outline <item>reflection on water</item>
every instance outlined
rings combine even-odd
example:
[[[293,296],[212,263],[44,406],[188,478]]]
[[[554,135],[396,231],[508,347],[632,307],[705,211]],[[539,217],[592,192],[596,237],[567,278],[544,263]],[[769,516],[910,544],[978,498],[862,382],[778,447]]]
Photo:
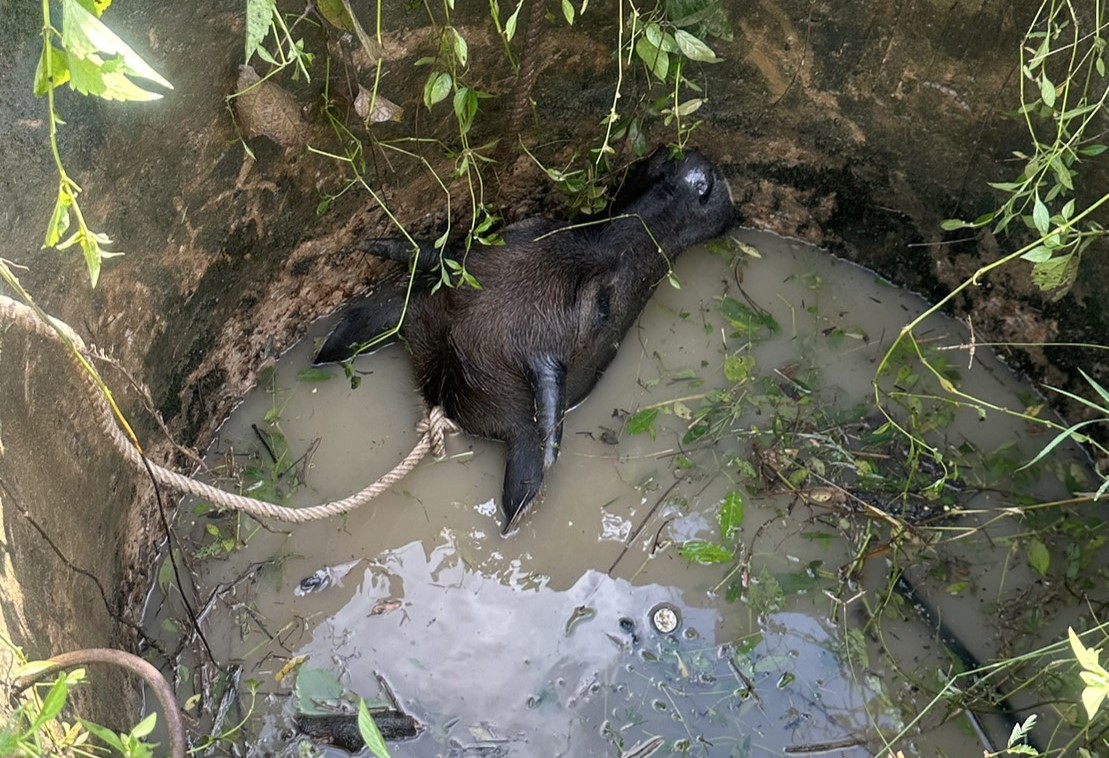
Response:
[[[863,271],[807,247],[762,234],[738,232],[763,255],[740,268],[704,249],[689,251],[676,266],[682,289],[661,286],[594,393],[567,418],[563,447],[541,500],[511,538],[498,535],[503,449],[495,443],[458,436],[449,440],[447,460],[424,463],[394,490],[347,517],[293,527],[197,516],[184,507],[179,530],[187,551],[214,554],[195,565],[200,598],[211,598],[203,626],[221,664],[238,664],[274,698],[258,705],[269,714],[286,708],[291,679],[276,683],[273,676],[294,656],[307,656],[306,667],[331,670],[348,690],[371,700],[379,695],[378,674],[391,684],[402,707],[428,726],[420,738],[390,747],[394,756],[466,755],[467,746],[514,756],[607,756],[655,734],[669,741],[661,754],[736,756],[815,752],[825,755],[871,755],[913,712],[919,688],[906,672],[918,665],[933,672],[947,663],[918,621],[901,622],[894,640],[861,631],[865,618],[862,588],[838,579],[854,552],[842,538],[856,522],[783,495],[754,497],[740,475],[752,452],[743,432],[774,420],[768,409],[747,410],[718,445],[688,445],[689,414],[726,386],[725,357],[750,356],[758,376],[799,375],[816,402],[845,409],[867,400],[877,357],[921,304]],[[413,446],[420,409],[403,349],[394,346],[357,361],[362,385],[353,390],[337,368],[326,381],[296,380],[312,352],[307,340],[280,361],[269,392],[257,390],[229,421],[211,461],[272,470],[250,424],[277,420],[282,477],[265,474],[278,490],[301,478],[289,502],[308,505],[348,495],[392,467]],[[731,492],[746,493],[735,562],[703,567],[680,558],[676,547],[689,540],[719,541],[719,506]],[[952,549],[950,560],[986,594],[1033,581],[1021,560],[1005,564],[969,541]],[[1007,441],[1035,449],[1018,426],[1003,419],[987,427],[971,418],[948,427],[948,440],[988,452]],[[766,309],[781,328],[773,338],[751,345],[720,314],[724,295]],[[1009,375],[982,352],[973,370],[962,369],[963,390],[1020,408]],[[959,724],[930,722],[925,744],[968,756],[983,749]],[[172,649],[180,615],[173,590],[166,603],[155,593],[149,628]],[[979,601],[954,598],[977,655],[992,655]],[[299,754],[286,733],[268,717],[255,753]],[[647,612],[662,601],[679,608],[683,624],[667,637],[652,630]],[[623,429],[625,415],[659,406],[651,432],[631,435]],[[961,326],[936,320],[925,336],[959,343]],[[985,510],[1010,503],[999,492],[981,491],[972,502]],[[871,560],[872,590],[886,584],[886,559]],[[904,656],[897,665],[879,651],[884,647]]]

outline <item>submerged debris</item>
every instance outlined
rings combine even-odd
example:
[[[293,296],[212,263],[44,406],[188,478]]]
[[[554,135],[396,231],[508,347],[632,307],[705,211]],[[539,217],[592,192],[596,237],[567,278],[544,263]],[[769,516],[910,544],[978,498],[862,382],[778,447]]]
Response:
[[[342,581],[362,559],[358,559],[351,562],[329,566],[320,569],[300,582],[294,591],[294,595],[300,597],[314,592],[318,592],[328,589],[333,586],[342,586]]]
[[[299,732],[315,741],[334,745],[355,754],[366,746],[358,729],[357,714],[309,715],[300,714],[295,718],[296,727]],[[374,709],[369,711],[384,739],[391,741],[414,738],[425,728],[413,717],[396,709]]]

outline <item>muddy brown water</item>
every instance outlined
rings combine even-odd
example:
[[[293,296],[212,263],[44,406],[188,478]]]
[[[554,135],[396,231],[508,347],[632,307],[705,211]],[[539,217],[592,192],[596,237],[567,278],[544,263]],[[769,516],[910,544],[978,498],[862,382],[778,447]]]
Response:
[[[611,756],[655,734],[668,740],[660,754],[731,756],[801,754],[874,755],[915,713],[950,662],[915,616],[860,635],[864,604],[884,590],[888,559],[875,557],[860,584],[836,578],[854,555],[843,537],[866,519],[800,503],[787,496],[751,495],[735,462],[753,454],[745,432],[771,422],[773,413],[747,412],[716,445],[683,445],[688,415],[712,389],[727,386],[722,366],[726,355],[751,355],[761,377],[799,365],[815,400],[844,410],[869,401],[876,362],[903,325],[925,307],[918,299],[814,248],[761,233],[738,231],[731,236],[760,251],[761,259],[692,249],[675,266],[681,289],[661,285],[593,394],[567,417],[563,447],[540,501],[513,536],[498,534],[503,449],[496,443],[455,435],[443,461],[427,461],[392,491],[351,515],[294,527],[194,514],[194,503],[182,506],[177,539],[196,573],[195,603],[203,609],[203,629],[217,661],[258,682],[261,694],[243,737],[250,755],[299,755],[288,728],[295,675],[275,679],[289,661],[303,655],[302,668],[330,671],[345,690],[373,701],[381,699],[378,674],[393,688],[400,706],[427,727],[416,740],[390,744],[392,756]],[[252,427],[276,421],[303,481],[287,502],[302,506],[346,496],[386,471],[413,446],[421,409],[403,348],[395,345],[355,362],[362,383],[355,390],[334,366],[327,381],[297,379],[329,324],[317,324],[309,338],[289,352],[228,421],[208,464],[272,469]],[[945,565],[955,564],[969,589],[954,596],[932,581],[951,625],[984,660],[996,653],[996,603],[1024,592],[1036,580],[1011,538],[1019,526],[1004,518],[974,538],[945,547]],[[718,506],[732,491],[744,494],[745,513],[738,539],[750,572],[691,564],[677,554],[684,540],[718,540]],[[1014,455],[1030,458],[1048,438],[1031,438],[1020,422],[993,413],[985,424],[972,412],[958,414],[945,433],[948,443],[989,451],[1011,444]],[[1017,409],[1029,391],[983,350],[968,371],[965,352],[956,351],[963,391]],[[962,720],[936,718],[911,738],[919,753],[979,754],[983,746]],[[750,301],[773,315],[781,331],[751,346],[720,315],[721,296]],[[153,591],[147,627],[171,651],[186,627],[177,589]],[[180,661],[178,692],[202,691],[210,710],[217,708],[218,689],[196,688],[204,665],[191,643]],[[956,346],[967,338],[962,324],[936,318],[920,331],[929,339]],[[662,408],[650,434],[628,434],[622,416],[657,404]],[[668,636],[651,628],[649,612],[663,602],[680,611],[680,627]],[[997,492],[980,492],[961,504],[989,511],[1014,504]],[[1035,498],[1063,497],[1062,486],[1051,478],[1036,485]],[[761,591],[780,588],[777,601],[759,602]],[[1048,642],[1061,632],[1058,623],[1043,628]]]

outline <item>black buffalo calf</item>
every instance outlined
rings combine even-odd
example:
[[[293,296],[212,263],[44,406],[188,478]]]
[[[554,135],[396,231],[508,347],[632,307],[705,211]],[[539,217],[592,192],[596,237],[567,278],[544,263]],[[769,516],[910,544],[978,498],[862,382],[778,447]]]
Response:
[[[504,441],[508,448],[502,503],[506,533],[539,492],[545,472],[558,457],[564,413],[587,395],[615,354],[620,341],[678,255],[690,245],[719,236],[737,221],[727,182],[702,154],[692,150],[675,159],[663,148],[632,167],[614,203],[612,217],[601,223],[578,225],[530,219],[505,227],[502,247],[474,248],[466,260],[467,270],[480,282],[481,290],[463,286],[430,292],[430,287],[417,283],[401,328],[425,402],[439,406],[468,433]],[[361,345],[396,325],[404,300],[404,288],[385,286],[348,312],[317,355],[316,363],[346,360]],[[411,247],[384,241],[367,247],[373,252],[412,265]],[[416,268],[427,272],[439,265],[439,254],[429,245],[420,247]]]

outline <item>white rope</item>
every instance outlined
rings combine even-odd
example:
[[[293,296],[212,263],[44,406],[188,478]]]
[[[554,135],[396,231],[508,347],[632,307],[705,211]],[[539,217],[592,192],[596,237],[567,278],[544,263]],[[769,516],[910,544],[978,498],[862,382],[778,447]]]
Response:
[[[441,408],[435,406],[417,426],[420,438],[413,450],[395,467],[365,489],[347,498],[315,506],[300,508],[282,506],[253,498],[228,492],[185,476],[148,461],[156,481],[179,492],[194,495],[223,510],[238,510],[257,517],[265,517],[293,523],[303,523],[349,512],[370,501],[407,475],[429,451],[438,459],[445,455],[444,435],[459,431],[457,425],[446,417]],[[117,423],[113,412],[96,381],[72,354],[68,354],[77,368],[83,389],[98,412],[98,420],[102,429],[122,455],[138,470],[146,472],[143,456]],[[0,320],[14,323],[30,331],[63,344],[63,340],[54,327],[41,320],[35,310],[10,298],[0,295]],[[88,351],[83,341],[68,325],[54,318],[53,323],[67,336],[76,350],[88,358]]]

